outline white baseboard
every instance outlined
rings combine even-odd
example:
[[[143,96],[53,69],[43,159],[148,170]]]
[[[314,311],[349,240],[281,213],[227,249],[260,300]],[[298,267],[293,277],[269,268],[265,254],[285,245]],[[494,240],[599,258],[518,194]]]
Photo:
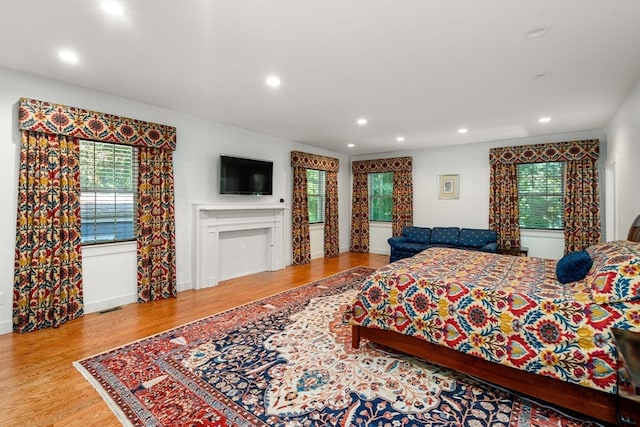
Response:
[[[218,283],[224,281],[234,279],[239,277],[243,277],[249,275],[255,274],[267,271],[271,271],[267,269],[255,269],[253,270],[249,270],[244,272],[232,274],[226,276],[222,276],[218,278]]]
[[[195,288],[193,288],[193,283],[190,281],[186,282],[180,283],[177,284],[177,291],[180,292],[187,290],[191,290]]]
[[[370,249],[370,253],[372,253],[384,255],[390,255],[390,249],[389,247],[383,248],[377,248],[371,247]]]
[[[112,298],[107,299],[90,303],[85,303],[85,313],[91,313],[110,309],[115,307],[138,302],[137,294],[133,294]],[[177,284],[177,291],[180,292],[186,290],[192,289],[192,282],[185,282],[183,283]]]
[[[84,311],[87,314],[100,311],[111,309],[115,307],[137,302],[137,295],[129,295],[112,298],[107,299],[87,304],[85,304]]]
[[[12,325],[12,321],[7,321],[5,322],[0,322],[0,334],[12,333],[13,332]]]
[[[116,298],[108,299],[88,304],[85,304],[84,309],[85,314],[101,311],[128,304],[132,303],[137,302],[137,295],[129,295],[127,296],[123,296]],[[8,321],[4,322],[0,322],[0,334],[11,333],[13,332],[12,321]]]

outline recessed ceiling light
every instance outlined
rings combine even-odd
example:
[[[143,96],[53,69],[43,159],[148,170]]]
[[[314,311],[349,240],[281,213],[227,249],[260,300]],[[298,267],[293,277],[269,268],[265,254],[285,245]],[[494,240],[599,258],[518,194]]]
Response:
[[[459,130],[458,128],[458,133],[463,134],[467,133],[468,131],[468,129],[466,128],[460,128]]]
[[[106,12],[112,15],[119,16],[125,15],[124,14],[124,10],[120,4],[115,1],[109,0],[101,2],[101,8]]]
[[[538,119],[539,123],[547,123],[551,121],[551,118],[549,117],[542,117]]]
[[[361,126],[366,125],[367,123],[367,119],[365,118],[360,118],[357,120],[357,124]]]
[[[274,75],[270,75],[272,76],[268,76],[266,80],[266,84],[271,87],[279,87],[281,83],[281,82],[280,78]]]
[[[69,50],[63,50],[58,53],[58,57],[65,62],[70,63],[76,63],[79,61],[79,57],[73,51]]]
[[[401,136],[400,136],[396,138],[396,141],[399,142],[403,142],[405,141],[405,137]]]
[[[525,33],[524,37],[528,39],[533,39],[538,38],[543,36],[548,33],[548,28],[546,27],[539,27],[537,28],[531,29],[531,30],[526,33]]]
[[[350,148],[356,147],[355,146],[355,144],[351,143],[350,143],[346,145]]]

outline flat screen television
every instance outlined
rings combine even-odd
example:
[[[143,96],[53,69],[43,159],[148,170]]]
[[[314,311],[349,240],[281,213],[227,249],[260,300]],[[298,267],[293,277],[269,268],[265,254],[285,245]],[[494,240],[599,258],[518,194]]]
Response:
[[[272,195],[273,162],[267,161],[221,155],[220,160],[219,189],[221,194],[250,195]]]

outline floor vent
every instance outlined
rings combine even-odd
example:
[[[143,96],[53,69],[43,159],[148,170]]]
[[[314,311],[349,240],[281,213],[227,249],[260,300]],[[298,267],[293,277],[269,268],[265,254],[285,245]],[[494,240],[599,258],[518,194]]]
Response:
[[[100,314],[103,314],[118,310],[119,310],[123,307],[119,306],[114,307],[103,310],[97,312]]]

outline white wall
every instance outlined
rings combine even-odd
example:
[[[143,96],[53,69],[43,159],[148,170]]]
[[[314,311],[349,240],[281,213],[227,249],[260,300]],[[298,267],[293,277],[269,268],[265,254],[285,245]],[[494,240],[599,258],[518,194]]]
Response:
[[[324,223],[320,224],[309,224],[310,244],[310,253],[311,259],[314,259],[324,257]]]
[[[176,200],[177,271],[179,290],[191,288],[192,224],[192,205],[196,203],[277,203],[281,197],[290,206],[291,172],[288,153],[293,149],[339,158],[341,165],[338,179],[339,185],[340,250],[345,252],[349,248],[351,175],[349,160],[347,156],[152,106],[79,87],[0,68],[0,199],[4,208],[0,211],[0,334],[11,330],[11,316],[19,138],[16,103],[20,97],[28,97],[175,126],[178,130],[178,147],[174,155]],[[458,226],[482,228],[488,226],[488,189],[489,175],[488,154],[491,147],[596,138],[606,141],[602,130],[572,133],[412,151],[401,151],[358,157],[354,160],[412,155],[414,164],[414,224],[429,226]],[[615,203],[616,223],[615,239],[625,238],[631,222],[640,211],[640,89],[640,79],[607,128],[608,137],[601,158],[605,164],[612,165],[616,182],[614,195],[608,193],[602,202]],[[135,247],[125,244],[86,249],[83,255],[85,301],[87,312],[135,301]],[[220,153],[274,160],[274,196],[257,197],[221,196],[217,195],[217,160]],[[442,174],[460,174],[460,198],[456,200],[438,200],[438,176]],[[558,249],[551,238],[523,235],[523,242],[529,245],[530,255],[557,258]],[[391,230],[372,226],[371,252],[388,253],[387,239]],[[290,236],[287,232],[287,265],[291,261]],[[290,229],[290,210],[287,208],[285,228]],[[311,245],[315,256],[320,250],[321,242]]]
[[[612,211],[616,217],[610,222],[614,229],[614,236],[608,240],[626,239],[629,228],[635,217],[640,214],[640,77],[634,85],[621,106],[607,127],[608,142],[607,147],[607,167],[614,179],[614,193],[607,195],[608,202],[613,204]]]
[[[350,170],[347,156],[270,136],[106,94],[6,69],[0,67],[0,183],[0,198],[3,208],[0,212],[0,227],[2,234],[0,241],[0,334],[11,330],[13,267],[15,244],[19,134],[17,127],[17,103],[20,97],[32,98],[174,126],[177,128],[177,147],[174,156],[176,219],[177,273],[179,290],[192,288],[191,268],[193,236],[193,203],[278,203],[282,197],[286,206],[290,206],[292,181],[290,161],[290,150],[297,150],[339,158],[341,166],[338,178],[339,192],[340,249],[348,251],[350,222]],[[88,312],[136,301],[135,246],[124,244],[111,247],[85,249],[83,256],[83,271],[85,295],[85,307]],[[261,197],[245,196],[218,196],[217,162],[220,154],[229,154],[274,161],[274,195]],[[291,248],[290,233],[286,233],[287,263],[291,263]],[[285,211],[285,229],[290,230],[290,208]]]
[[[601,145],[605,145],[606,138],[603,130],[590,131],[495,141],[482,143],[397,152],[355,157],[351,160],[361,160],[392,157],[411,156],[413,160],[414,212],[414,225],[430,227],[439,226],[453,226],[473,228],[488,228],[489,192],[489,151],[492,147],[523,145],[586,139],[601,139]],[[562,256],[564,243],[554,235],[546,236],[534,233],[522,232],[522,245],[529,247],[529,255],[557,259]],[[439,175],[459,174],[459,200],[438,200]],[[390,230],[388,235],[370,234],[370,248],[388,247],[386,237],[390,236]]]

